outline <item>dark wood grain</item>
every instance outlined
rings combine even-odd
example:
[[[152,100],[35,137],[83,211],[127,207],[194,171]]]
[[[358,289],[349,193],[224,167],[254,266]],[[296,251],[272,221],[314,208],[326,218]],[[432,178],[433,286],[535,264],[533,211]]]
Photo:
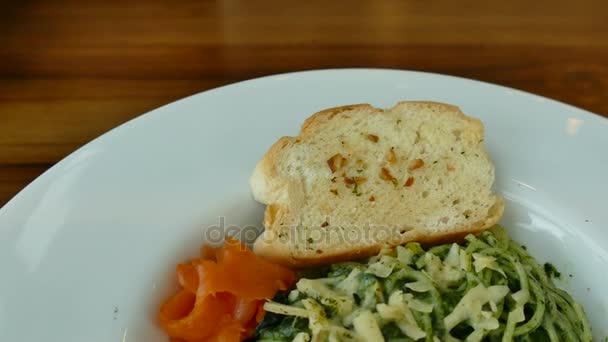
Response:
[[[0,18],[0,206],[39,174],[78,147],[114,127],[149,110],[182,97],[232,82],[273,73],[322,68],[347,67],[379,67],[420,70],[450,74],[502,84],[554,98],[604,115],[608,115],[608,1],[553,1],[549,7],[545,3],[522,0],[497,2],[467,1],[298,1],[161,1],[155,0],[109,1],[49,0],[4,3]]]

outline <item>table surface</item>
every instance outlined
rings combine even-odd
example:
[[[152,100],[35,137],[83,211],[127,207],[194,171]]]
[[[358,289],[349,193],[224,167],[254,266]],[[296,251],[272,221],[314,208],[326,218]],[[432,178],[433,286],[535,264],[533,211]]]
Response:
[[[0,200],[1,207],[28,183],[75,149],[116,126],[147,111],[185,96],[237,81],[270,74],[309,69],[345,67],[376,67],[418,70],[449,74],[501,84],[554,98],[608,117],[608,1],[553,1],[551,6],[528,0],[502,1],[347,1],[225,0],[221,1],[93,0],[6,1],[0,12]]]

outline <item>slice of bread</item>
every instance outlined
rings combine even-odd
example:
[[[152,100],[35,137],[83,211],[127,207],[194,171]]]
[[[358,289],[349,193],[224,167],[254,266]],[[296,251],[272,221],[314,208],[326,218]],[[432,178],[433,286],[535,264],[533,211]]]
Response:
[[[481,121],[465,116],[456,106],[431,102],[402,102],[389,109],[378,109],[366,104],[352,105],[329,109],[316,113],[305,121],[298,137],[283,137],[276,142],[257,165],[249,182],[256,200],[267,205],[264,220],[265,231],[254,243],[255,252],[276,262],[294,266],[308,266],[358,258],[375,254],[387,245],[392,246],[414,241],[430,244],[454,241],[469,233],[477,233],[497,223],[503,213],[504,201],[490,190],[494,180],[494,167],[483,145],[484,133]]]

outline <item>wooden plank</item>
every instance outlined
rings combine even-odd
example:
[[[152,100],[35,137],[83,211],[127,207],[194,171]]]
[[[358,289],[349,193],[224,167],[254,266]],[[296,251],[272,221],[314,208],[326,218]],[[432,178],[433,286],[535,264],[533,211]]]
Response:
[[[606,38],[608,3],[603,0],[574,2],[562,0],[547,4],[522,0],[486,3],[477,1],[457,2],[448,0],[436,1],[329,1],[317,0],[286,3],[278,0],[254,1],[178,1],[174,2],[154,1],[134,1],[127,6],[121,1],[91,1],[64,0],[12,4],[15,27],[13,34],[36,46],[125,46],[234,45],[288,45],[301,44],[332,45],[373,44],[380,45],[427,44],[437,45],[491,43],[499,45],[532,44],[559,46],[608,46]],[[8,48],[23,48],[27,46],[21,39],[9,39]]]
[[[19,79],[17,80],[0,80],[0,165],[39,164],[48,164],[56,162],[80,146],[109,130],[145,112],[188,95],[220,85],[223,81],[209,80],[165,80],[161,81],[147,80],[87,80],[79,79],[69,80]]]

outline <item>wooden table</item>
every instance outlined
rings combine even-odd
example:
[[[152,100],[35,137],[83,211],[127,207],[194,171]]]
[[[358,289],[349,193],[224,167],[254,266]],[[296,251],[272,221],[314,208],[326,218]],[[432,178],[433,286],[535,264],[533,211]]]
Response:
[[[550,6],[527,0],[505,1],[349,1],[227,0],[221,1],[91,0],[6,1],[0,15],[0,206],[41,173],[75,149],[112,128],[151,109],[188,95],[233,82],[269,74],[308,69],[344,67],[378,67],[421,70],[462,76],[510,86],[557,99],[603,115],[608,115],[608,1],[553,1]]]

